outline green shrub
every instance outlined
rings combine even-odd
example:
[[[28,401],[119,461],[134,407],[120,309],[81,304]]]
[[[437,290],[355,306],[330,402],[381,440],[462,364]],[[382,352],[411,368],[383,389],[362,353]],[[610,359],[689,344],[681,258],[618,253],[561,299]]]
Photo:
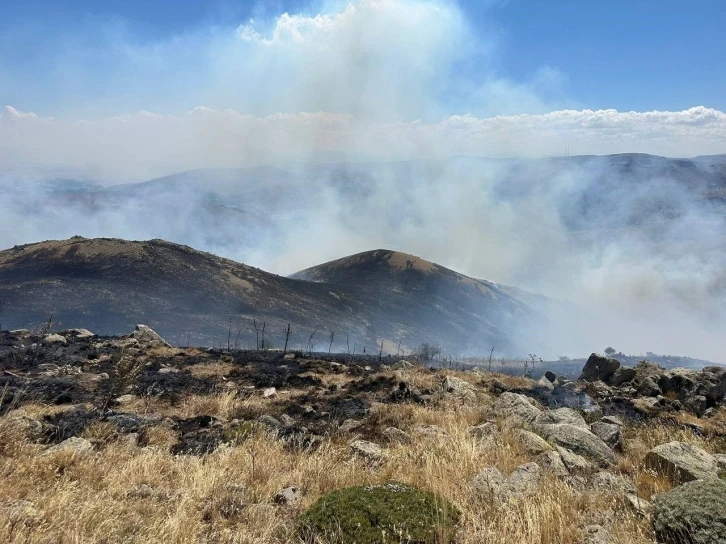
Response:
[[[343,544],[405,544],[442,544],[454,541],[455,528],[460,516],[458,509],[448,501],[432,493],[423,491],[408,485],[393,482],[384,485],[351,487],[334,491],[323,496],[301,517],[300,534],[306,542],[313,542],[317,539]]]

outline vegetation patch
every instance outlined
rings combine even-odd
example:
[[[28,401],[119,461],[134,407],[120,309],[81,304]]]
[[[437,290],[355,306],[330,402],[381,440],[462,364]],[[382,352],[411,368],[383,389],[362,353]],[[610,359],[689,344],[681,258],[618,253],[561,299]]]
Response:
[[[453,542],[460,514],[457,508],[447,500],[436,495],[405,484],[392,482],[384,485],[350,487],[334,491],[323,496],[301,517],[301,533],[305,541],[313,542],[317,537],[347,544],[401,543],[412,544],[439,544]]]

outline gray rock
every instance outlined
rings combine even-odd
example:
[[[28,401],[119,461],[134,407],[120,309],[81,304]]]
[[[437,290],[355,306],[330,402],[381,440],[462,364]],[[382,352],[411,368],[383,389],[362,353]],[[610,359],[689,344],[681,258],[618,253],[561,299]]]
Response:
[[[635,511],[638,514],[643,517],[647,517],[651,514],[652,510],[652,506],[650,502],[637,496],[637,494],[633,493],[627,493],[626,498],[628,502]]]
[[[180,373],[180,369],[173,367],[163,367],[158,370],[158,374],[173,374]]]
[[[446,376],[442,381],[440,386],[443,393],[451,395],[461,399],[467,403],[472,404],[476,402],[476,388],[468,382],[455,376]]]
[[[601,420],[602,422],[607,423],[618,425],[618,426],[623,427],[624,423],[619,417],[615,416],[604,416]]]
[[[555,389],[555,385],[549,380],[544,376],[542,376],[536,383],[536,387],[542,390],[547,391],[552,391]]]
[[[666,544],[721,544],[726,542],[726,482],[716,479],[691,481],[667,492],[656,495],[652,502],[653,526],[658,542]]]
[[[556,446],[556,450],[560,455],[564,465],[572,473],[585,473],[591,471],[593,467],[592,464],[583,457],[572,452],[560,446]]]
[[[167,342],[156,332],[146,325],[137,324],[135,330],[131,335],[131,338],[137,340],[139,344],[149,347],[171,347],[171,345]]]
[[[277,391],[275,387],[268,387],[270,388],[265,388],[262,392],[262,397],[265,398],[269,398],[277,396]]]
[[[583,533],[583,537],[580,541],[580,544],[616,544],[614,539],[601,525],[592,525],[585,527]]]
[[[37,441],[43,437],[45,428],[41,422],[28,416],[24,410],[20,409],[9,412],[6,416],[6,423],[8,427],[18,433],[22,440]]]
[[[294,507],[299,505],[302,499],[302,496],[299,488],[294,486],[289,486],[278,491],[273,498],[274,503],[283,506],[287,506]]]
[[[475,438],[484,439],[492,438],[498,434],[499,434],[499,430],[496,424],[492,422],[487,422],[471,427],[470,427],[468,431],[469,435]]]
[[[282,414],[279,418],[280,423],[285,427],[288,428],[292,428],[296,426],[296,422],[295,419],[290,416],[286,414]],[[350,421],[352,420],[347,420]]]
[[[473,477],[469,484],[473,494],[479,498],[487,500],[491,499],[503,501],[508,500],[510,495],[509,482],[507,478],[495,467],[488,467]]]
[[[588,359],[578,380],[595,381],[599,380],[606,382],[616,371],[620,366],[620,362],[614,359],[593,353]]]
[[[542,453],[536,457],[535,462],[544,470],[549,472],[558,477],[564,477],[569,475],[569,471],[564,464],[560,455],[557,451],[547,451]]]
[[[396,363],[392,365],[392,369],[397,370],[409,370],[415,368],[416,365],[408,361],[405,360],[401,360]]]
[[[64,331],[64,334],[78,338],[83,339],[87,338],[91,338],[96,335],[90,331],[86,329],[80,328],[75,328]]]
[[[382,448],[377,444],[363,440],[355,440],[350,445],[351,451],[356,455],[366,459],[367,460],[376,462],[381,460],[383,453]]]
[[[656,381],[654,377],[650,376],[644,379],[640,384],[637,389],[638,393],[646,397],[656,397],[663,393],[661,389]]]
[[[434,425],[420,425],[412,429],[414,433],[425,438],[433,439],[438,438],[443,438],[448,437],[448,433],[442,428],[438,426]]]
[[[280,421],[272,416],[265,414],[258,417],[256,421],[266,427],[270,430],[274,431],[278,431],[284,429],[284,424]]]
[[[624,384],[631,381],[635,378],[636,374],[635,369],[621,366],[613,374],[608,381],[611,386],[618,387]]]
[[[582,416],[574,410],[570,408],[559,408],[554,410],[547,410],[542,412],[536,417],[532,423],[533,428],[543,425],[558,424],[565,423],[585,429],[589,429],[588,425]]]
[[[71,437],[56,445],[51,447],[44,451],[42,455],[65,454],[82,457],[90,454],[93,450],[92,443],[88,440],[78,437]]]
[[[616,460],[613,452],[603,441],[588,430],[568,423],[559,423],[561,424],[539,425],[534,429],[548,441],[593,460],[600,466],[607,467],[614,465]]]
[[[621,476],[605,471],[601,471],[591,475],[589,482],[591,487],[595,489],[619,493],[620,494],[635,493],[636,489],[634,483]]]
[[[523,395],[509,392],[505,392],[498,397],[491,409],[493,415],[506,421],[511,425],[520,426],[529,425],[541,412],[539,409],[532,405],[528,399]]]
[[[523,445],[525,450],[529,453],[534,455],[553,450],[552,446],[545,440],[535,433],[522,429],[515,430],[515,435]]]
[[[509,475],[509,486],[513,494],[521,496],[530,496],[537,492],[540,483],[542,470],[537,463],[531,462],[519,466]]]
[[[726,454],[714,454],[713,456],[715,460],[717,465],[717,469],[719,473],[723,478],[726,473]]]
[[[128,404],[136,401],[139,398],[135,395],[131,394],[126,394],[120,396],[115,399],[115,402],[119,404]]]
[[[644,458],[646,467],[669,477],[674,483],[678,484],[699,479],[716,478],[718,473],[717,463],[713,456],[698,447],[682,442],[677,441],[660,445],[649,451]]]
[[[621,426],[617,425],[618,424],[607,423],[603,421],[592,423],[590,427],[591,432],[612,448],[619,444],[621,440]]]
[[[411,444],[413,441],[412,437],[407,433],[397,428],[393,427],[388,427],[381,433],[389,442],[393,443],[406,444]]]
[[[546,371],[544,375],[545,378],[549,381],[554,384],[555,380],[556,382],[557,377],[554,373],[550,371]]]
[[[707,398],[702,395],[694,395],[685,399],[683,404],[684,404],[685,409],[700,417],[703,415],[707,408]]]
[[[67,341],[65,337],[58,334],[49,334],[44,337],[43,343],[48,344],[57,344],[66,345]]]

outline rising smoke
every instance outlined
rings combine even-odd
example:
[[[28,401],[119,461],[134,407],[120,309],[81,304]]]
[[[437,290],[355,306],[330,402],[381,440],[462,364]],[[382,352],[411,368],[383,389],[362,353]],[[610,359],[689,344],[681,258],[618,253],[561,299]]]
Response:
[[[180,85],[144,88],[152,105],[159,102],[160,92],[189,113],[172,112],[55,119],[6,108],[0,116],[0,160],[4,198],[0,206],[0,244],[4,247],[50,238],[110,236],[133,239],[165,238],[284,274],[348,254],[380,247],[413,253],[466,274],[542,293],[578,305],[586,313],[563,311],[546,331],[527,331],[544,356],[579,355],[611,345],[624,351],[679,353],[726,362],[722,334],[726,320],[726,257],[723,194],[726,172],[718,160],[695,162],[685,170],[650,159],[495,160],[472,157],[530,157],[559,154],[569,145],[578,153],[647,152],[680,157],[726,150],[726,114],[700,107],[682,112],[626,112],[559,109],[578,105],[566,97],[563,75],[545,66],[525,82],[512,82],[495,71],[496,39],[474,34],[461,10],[451,2],[415,0],[357,0],[345,5],[327,5],[314,15],[286,15],[242,23],[234,28],[199,31],[151,46],[134,45],[131,35],[120,59],[117,43],[106,52],[118,68],[106,82],[110,87],[132,72],[152,82],[159,64],[168,65],[166,76]],[[198,168],[211,168],[139,186],[107,187]],[[462,79],[458,67],[474,62],[477,75]],[[95,191],[68,183],[69,179],[99,184]],[[87,79],[82,59],[77,59],[73,73]],[[704,178],[717,184],[701,191]],[[188,64],[178,67],[181,49]]]

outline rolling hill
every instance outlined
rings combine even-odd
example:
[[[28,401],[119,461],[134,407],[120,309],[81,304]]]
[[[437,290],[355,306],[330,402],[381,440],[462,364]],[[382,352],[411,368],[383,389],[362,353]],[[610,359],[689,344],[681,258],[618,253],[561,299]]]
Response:
[[[4,300],[3,328],[37,327],[53,312],[57,328],[85,327],[101,334],[127,333],[136,323],[146,323],[179,346],[189,341],[196,344],[226,346],[232,321],[231,344],[239,337],[239,346],[256,346],[253,320],[266,324],[267,345],[281,347],[284,340],[283,329],[288,322],[294,331],[290,347],[305,347],[312,332],[318,330],[313,342],[327,351],[329,331],[335,332],[334,347],[342,351],[365,346],[370,354],[383,341],[385,353],[396,353],[399,347],[411,349],[426,341],[453,353],[484,352],[496,346],[498,351],[516,351],[518,330],[544,319],[542,315],[494,284],[469,278],[440,266],[406,254],[383,250],[363,253],[321,265],[286,278],[184,246],[160,240],[140,242],[75,237],[67,240],[42,242],[0,251],[0,299]]]

